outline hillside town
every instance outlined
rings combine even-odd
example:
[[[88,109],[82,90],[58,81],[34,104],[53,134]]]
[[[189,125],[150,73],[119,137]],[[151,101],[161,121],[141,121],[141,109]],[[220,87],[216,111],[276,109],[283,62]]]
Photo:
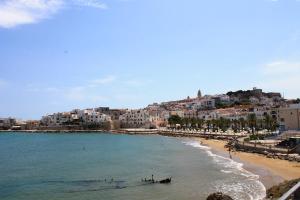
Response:
[[[197,97],[188,97],[185,99],[151,104],[144,108],[140,109],[111,109],[107,107],[90,108],[81,110],[77,109],[67,112],[62,112],[45,115],[39,120],[30,120],[24,121],[13,118],[0,118],[0,130],[78,130],[93,130],[98,129],[111,130],[116,130],[124,128],[138,128],[155,129],[164,127],[167,128],[193,128],[200,129],[204,128],[211,129],[222,123],[222,129],[231,129],[237,131],[237,129],[253,128],[258,130],[263,129],[283,131],[290,130],[300,130],[300,100],[285,100],[280,93],[270,92],[266,93],[256,87],[251,90],[231,92],[226,94],[214,95],[202,95],[200,89],[197,93]],[[252,117],[252,123],[250,122]]]
[[[232,156],[232,152],[247,152],[251,154],[258,154],[266,159],[279,160],[295,163],[300,163],[300,99],[287,100],[279,93],[270,92],[266,93],[256,87],[251,90],[243,91],[241,90],[218,95],[202,95],[200,89],[197,93],[197,97],[188,97],[181,100],[150,104],[146,107],[141,109],[112,109],[108,107],[101,107],[85,109],[77,109],[67,112],[62,112],[45,115],[39,120],[32,120],[24,121],[11,118],[0,118],[0,130],[4,132],[17,132],[48,133],[101,132],[117,134],[157,134],[165,136],[179,137],[198,138],[202,144],[211,141],[217,141],[216,143],[212,142],[210,145],[220,144],[224,151],[228,151],[230,159]],[[267,196],[282,195],[272,191],[269,191]],[[292,176],[295,171],[292,171]]]

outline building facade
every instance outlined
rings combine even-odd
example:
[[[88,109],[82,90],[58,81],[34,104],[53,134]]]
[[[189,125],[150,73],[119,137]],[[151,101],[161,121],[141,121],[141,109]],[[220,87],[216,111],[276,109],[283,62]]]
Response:
[[[300,130],[300,104],[297,105],[292,105],[286,108],[280,108],[278,111],[278,116],[279,124],[282,130]]]

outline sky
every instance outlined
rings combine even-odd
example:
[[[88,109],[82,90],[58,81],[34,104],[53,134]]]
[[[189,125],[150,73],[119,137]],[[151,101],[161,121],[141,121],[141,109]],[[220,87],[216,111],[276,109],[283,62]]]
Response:
[[[205,94],[219,94],[241,89],[245,90],[257,87],[267,91],[282,92],[286,98],[296,98],[300,96],[300,0],[294,0],[133,0],[0,0],[0,117],[15,117],[25,119],[39,119],[44,115],[60,111],[107,106],[114,108],[142,108],[153,102],[160,102],[196,96],[198,88]]]

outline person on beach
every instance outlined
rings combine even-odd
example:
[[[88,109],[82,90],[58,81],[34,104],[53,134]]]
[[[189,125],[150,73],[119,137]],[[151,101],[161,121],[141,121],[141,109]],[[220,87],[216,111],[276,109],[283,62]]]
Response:
[[[228,150],[230,159],[232,159],[231,152],[231,147],[229,147]]]

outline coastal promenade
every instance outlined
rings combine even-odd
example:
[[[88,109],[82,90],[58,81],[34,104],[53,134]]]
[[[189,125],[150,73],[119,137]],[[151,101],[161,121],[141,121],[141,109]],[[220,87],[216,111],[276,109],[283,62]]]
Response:
[[[115,133],[134,134],[157,134],[165,136],[182,137],[195,137],[214,138],[216,137],[220,139],[227,139],[235,137],[236,138],[246,137],[246,132],[235,133],[233,132],[217,132],[203,131],[183,130],[179,130],[159,129],[121,129],[119,130],[114,130],[109,132]]]

